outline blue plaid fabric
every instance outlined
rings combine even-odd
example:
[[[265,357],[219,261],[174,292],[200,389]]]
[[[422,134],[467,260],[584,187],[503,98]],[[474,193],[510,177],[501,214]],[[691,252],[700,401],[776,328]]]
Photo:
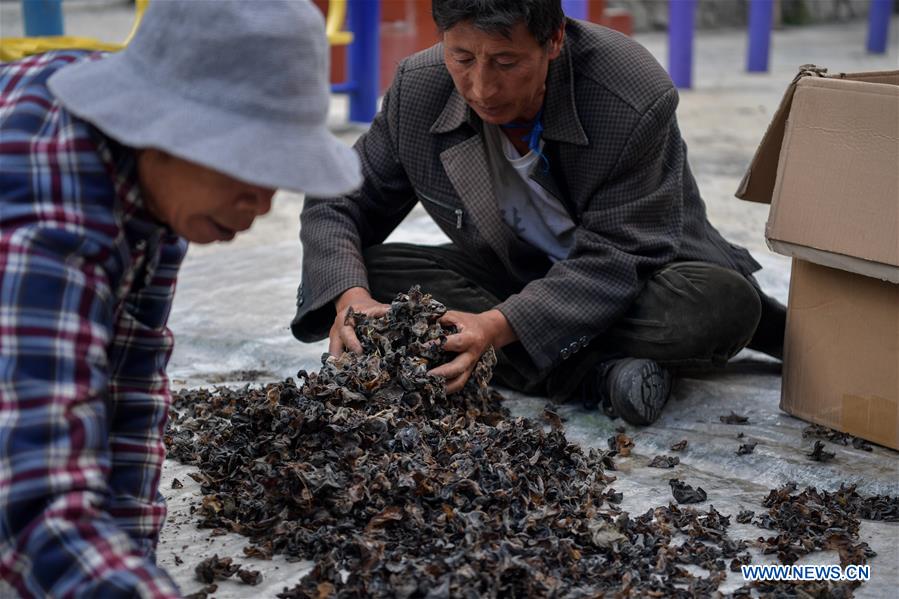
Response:
[[[162,438],[170,397],[165,368],[174,342],[166,324],[186,243],[146,213],[138,186],[134,153],[67,112],[45,87],[48,77],[74,61],[103,59],[100,53],[54,52],[0,65],[0,576],[24,596],[178,597],[178,588],[155,563],[154,552],[166,508],[158,487],[165,452]]]

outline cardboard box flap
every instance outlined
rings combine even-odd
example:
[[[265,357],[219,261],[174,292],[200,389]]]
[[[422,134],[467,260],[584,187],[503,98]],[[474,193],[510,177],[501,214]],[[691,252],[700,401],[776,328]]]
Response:
[[[776,253],[819,265],[841,270],[892,283],[899,284],[899,268],[881,263],[865,260],[855,257],[817,249],[769,238],[766,241],[769,248]]]
[[[827,69],[811,65],[803,65],[796,77],[787,89],[735,194],[737,198],[767,204],[771,202],[774,189],[780,155],[786,124],[790,111],[797,82],[805,77],[824,77]],[[838,73],[827,78],[844,79],[872,83],[883,83],[899,85],[899,71],[884,72]]]
[[[837,266],[869,276],[877,276],[864,267],[865,262],[899,272],[899,76],[899,72],[875,74],[867,79],[804,77],[792,86],[791,108],[785,126],[766,233],[769,243],[782,242],[858,259],[861,266]],[[894,276],[881,276],[889,280],[895,280]]]
[[[787,118],[791,107],[796,85],[799,79],[805,76],[823,76],[827,69],[815,67],[815,65],[803,65],[797,75],[787,89],[765,133],[735,194],[737,198],[749,201],[770,204],[774,189],[777,169]]]

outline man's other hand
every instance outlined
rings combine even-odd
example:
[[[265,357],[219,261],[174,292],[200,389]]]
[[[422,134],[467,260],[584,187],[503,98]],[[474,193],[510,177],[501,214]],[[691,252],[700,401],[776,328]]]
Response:
[[[447,336],[443,349],[458,354],[453,360],[429,371],[429,374],[441,376],[446,379],[446,393],[451,394],[461,390],[469,378],[481,356],[491,346],[497,349],[517,340],[517,336],[502,313],[495,309],[477,314],[457,311],[449,311],[438,321],[444,325],[454,325],[457,329],[457,333]]]
[[[363,313],[370,317],[381,317],[387,313],[389,306],[375,301],[366,289],[359,287],[349,288],[335,300],[336,316],[329,333],[329,353],[333,356],[338,356],[347,350],[358,354],[362,353],[362,347],[355,333],[353,320],[347,318],[350,310],[357,313]]]

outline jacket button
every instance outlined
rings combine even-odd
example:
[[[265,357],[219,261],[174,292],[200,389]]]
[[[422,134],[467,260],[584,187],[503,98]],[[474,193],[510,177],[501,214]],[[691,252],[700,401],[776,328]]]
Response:
[[[582,346],[586,346],[588,342],[588,340],[586,336],[582,336],[579,341]]]
[[[568,358],[569,356],[569,352],[568,348],[563,348],[560,352],[560,354],[563,360]]]

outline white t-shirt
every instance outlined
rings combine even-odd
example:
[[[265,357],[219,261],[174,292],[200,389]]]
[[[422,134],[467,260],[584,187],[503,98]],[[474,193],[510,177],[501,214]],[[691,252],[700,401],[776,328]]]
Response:
[[[571,250],[575,225],[562,204],[529,176],[534,168],[545,168],[545,164],[540,155],[532,150],[523,157],[497,125],[484,124],[485,145],[489,160],[495,195],[505,222],[523,239],[546,253],[553,262],[565,259]],[[541,139],[540,146],[541,152],[544,144]]]

